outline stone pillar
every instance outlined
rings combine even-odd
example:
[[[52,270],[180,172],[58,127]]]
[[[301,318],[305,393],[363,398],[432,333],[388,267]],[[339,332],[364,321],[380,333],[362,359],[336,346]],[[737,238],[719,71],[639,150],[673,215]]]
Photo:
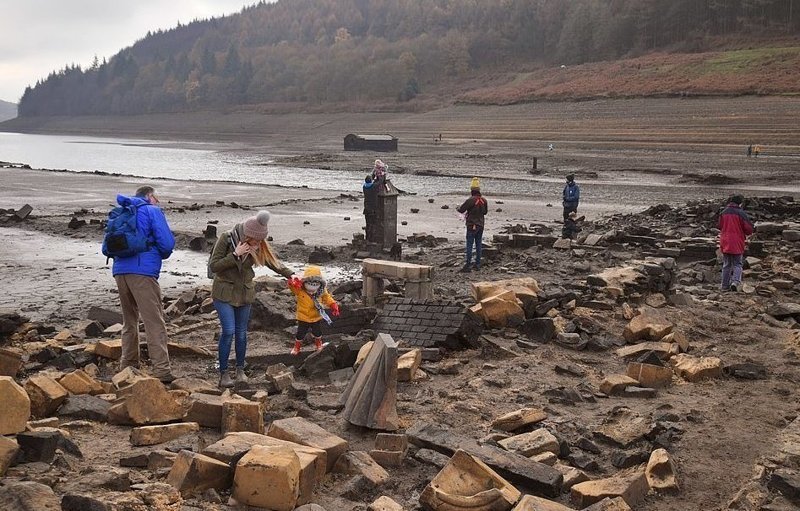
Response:
[[[378,203],[376,219],[375,234],[373,241],[379,247],[383,249],[390,249],[393,244],[397,242],[397,201],[399,193],[390,180],[386,179],[378,182],[379,189],[378,194]]]

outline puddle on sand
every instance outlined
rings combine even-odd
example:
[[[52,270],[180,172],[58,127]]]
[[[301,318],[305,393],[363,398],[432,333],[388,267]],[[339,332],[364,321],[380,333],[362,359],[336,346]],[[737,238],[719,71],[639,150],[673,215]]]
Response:
[[[55,321],[84,319],[89,308],[93,305],[115,308],[119,306],[115,283],[111,274],[111,263],[100,253],[100,244],[93,240],[81,241],[13,228],[0,228],[0,307],[18,311],[36,320],[51,320]],[[206,270],[208,254],[178,250],[163,265],[159,281],[163,294],[174,294],[187,288],[210,283]],[[331,281],[358,277],[360,270],[324,265],[325,277]],[[301,273],[305,263],[289,261],[287,266]],[[275,275],[268,269],[257,269],[257,275]]]

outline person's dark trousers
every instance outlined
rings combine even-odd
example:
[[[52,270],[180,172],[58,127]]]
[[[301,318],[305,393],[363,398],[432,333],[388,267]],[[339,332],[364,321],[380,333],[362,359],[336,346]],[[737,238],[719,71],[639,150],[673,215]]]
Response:
[[[733,284],[733,286],[739,286],[741,283],[743,271],[743,254],[727,254],[723,253],[723,262],[721,284],[721,289],[725,291],[729,290]]]
[[[577,212],[578,205],[576,204],[567,204],[569,205],[564,205],[563,216],[563,220],[565,221],[569,218],[569,214],[572,212]]]
[[[472,246],[475,245],[475,266],[480,268],[481,260],[483,227],[479,226],[468,226],[466,234],[466,266],[470,266],[472,259]]]
[[[222,374],[227,371],[228,363],[232,342],[235,336],[235,345],[236,367],[240,369],[244,368],[247,344],[247,330],[251,307],[250,304],[236,307],[227,302],[214,299],[213,303],[218,313],[221,326],[221,330],[218,347],[219,363],[219,369]]]

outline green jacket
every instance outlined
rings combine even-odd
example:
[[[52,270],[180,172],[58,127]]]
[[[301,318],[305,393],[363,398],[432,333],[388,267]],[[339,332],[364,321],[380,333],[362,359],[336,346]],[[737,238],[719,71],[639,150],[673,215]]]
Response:
[[[247,257],[243,259],[235,257],[231,243],[231,236],[229,231],[220,237],[214,246],[209,263],[209,267],[214,274],[212,289],[212,298],[218,300],[227,302],[236,307],[252,303],[255,298],[255,288],[254,281],[255,273],[253,269],[253,257]],[[284,276],[291,276],[292,272],[284,266],[274,267],[268,263],[267,267]]]

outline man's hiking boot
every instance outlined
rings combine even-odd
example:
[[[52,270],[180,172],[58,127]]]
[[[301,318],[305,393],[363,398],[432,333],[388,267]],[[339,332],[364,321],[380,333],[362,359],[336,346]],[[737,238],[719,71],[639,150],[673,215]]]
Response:
[[[237,368],[236,370],[235,383],[247,383],[248,381],[248,377],[245,373],[243,368]]]
[[[227,371],[223,373],[221,373],[220,378],[219,387],[224,388],[230,388],[234,386],[234,382],[229,373]]]
[[[457,271],[460,273],[468,273],[471,271],[471,267],[469,264],[465,264],[460,270]]]
[[[176,378],[172,373],[168,373],[165,375],[159,376],[158,378],[163,384],[167,385],[171,383],[176,380]]]

